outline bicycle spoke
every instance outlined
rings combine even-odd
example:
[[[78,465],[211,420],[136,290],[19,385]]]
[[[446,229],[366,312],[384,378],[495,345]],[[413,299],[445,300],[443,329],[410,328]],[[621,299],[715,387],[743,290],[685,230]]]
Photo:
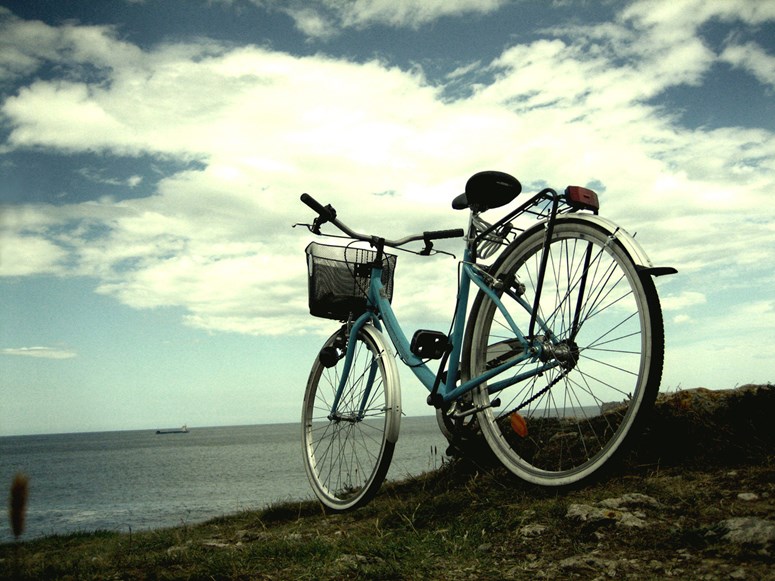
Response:
[[[388,425],[398,420],[397,409],[391,402],[397,397],[397,385],[393,385],[393,376],[386,371],[385,349],[375,343],[377,336],[371,331],[357,338],[353,348],[352,363],[341,389],[335,411],[333,405],[340,387],[345,359],[341,359],[333,367],[325,368],[319,361],[315,361],[305,397],[304,427],[305,464],[313,489],[320,500],[332,510],[346,510],[367,502],[376,492],[387,470],[395,444],[387,440]],[[329,341],[335,341],[336,334]],[[392,359],[388,363],[395,365]]]
[[[533,372],[533,376],[507,388],[498,387],[499,409],[488,407],[492,395],[485,385],[474,393],[475,404],[485,407],[479,415],[480,427],[497,456],[517,475],[540,484],[567,484],[587,477],[596,472],[621,445],[633,427],[639,406],[655,397],[661,365],[661,319],[658,312],[649,310],[653,285],[646,291],[633,264],[611,237],[594,228],[565,223],[557,226],[547,257],[542,293],[536,309],[538,339],[548,342],[540,359],[528,360],[503,373],[512,379]],[[474,376],[484,370],[500,348],[513,338],[513,332],[492,300],[481,292],[474,304],[470,334],[471,358],[469,373]],[[524,300],[533,305],[544,246],[544,231],[537,231],[530,238],[506,252],[497,263],[492,275],[515,277],[525,288]],[[530,311],[504,297],[504,305],[520,328],[529,326]],[[521,414],[527,431],[520,435],[512,430],[510,416],[515,413]],[[652,356],[655,327],[660,334],[656,341],[660,351]],[[557,368],[546,369],[555,357]],[[491,381],[505,385],[500,375]]]

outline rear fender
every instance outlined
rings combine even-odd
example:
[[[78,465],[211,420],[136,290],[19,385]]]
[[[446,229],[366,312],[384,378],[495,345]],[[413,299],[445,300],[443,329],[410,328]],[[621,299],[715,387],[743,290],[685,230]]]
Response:
[[[557,216],[554,224],[569,223],[586,223],[609,235],[619,242],[635,264],[640,273],[655,276],[659,276],[678,273],[676,269],[671,267],[656,267],[640,245],[630,233],[610,220],[598,215],[588,214],[563,214]],[[524,233],[526,235],[540,229],[545,228],[547,221],[544,220]]]

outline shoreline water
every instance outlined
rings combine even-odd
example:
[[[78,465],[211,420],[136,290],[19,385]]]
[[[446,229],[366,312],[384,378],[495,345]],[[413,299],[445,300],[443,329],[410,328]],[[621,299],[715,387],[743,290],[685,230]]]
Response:
[[[5,490],[16,472],[23,472],[30,477],[30,494],[25,539],[75,532],[147,530],[195,523],[246,510],[260,509],[276,502],[311,499],[312,495],[303,467],[298,423],[200,428],[191,427],[189,433],[157,436],[154,430],[141,430],[0,437],[0,482]],[[439,467],[446,444],[433,417],[402,418],[401,434],[388,478],[397,480]],[[13,540],[7,519],[0,528],[0,543]]]

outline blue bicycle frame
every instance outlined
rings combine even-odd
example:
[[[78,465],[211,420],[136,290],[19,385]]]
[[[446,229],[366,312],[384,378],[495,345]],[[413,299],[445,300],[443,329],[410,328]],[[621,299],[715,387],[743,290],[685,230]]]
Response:
[[[370,323],[381,331],[383,322],[386,331],[403,362],[408,365],[420,382],[432,393],[436,388],[443,404],[449,404],[482,384],[527,360],[535,362],[541,358],[543,347],[541,341],[530,340],[524,335],[495,292],[480,274],[480,270],[470,258],[470,251],[467,247],[462,265],[460,285],[450,341],[452,348],[449,358],[446,381],[442,383],[424,361],[412,353],[409,343],[384,292],[381,261],[377,260],[372,270],[368,292],[369,303],[376,308],[367,311],[354,321],[349,331],[351,337],[356,337],[363,326]],[[457,386],[470,287],[472,282],[490,298],[503,315],[522,350],[521,354]],[[509,377],[488,385],[488,391],[492,394],[531,377],[542,373],[559,365],[557,361],[553,360],[526,372]],[[356,341],[349,341],[339,386],[333,403],[330,418],[338,417],[337,408],[351,367]],[[369,396],[377,368],[374,361],[369,375],[368,382],[357,420],[362,419],[366,402]],[[534,308],[521,298],[516,299],[529,314]],[[536,317],[536,323],[552,337],[542,320]]]

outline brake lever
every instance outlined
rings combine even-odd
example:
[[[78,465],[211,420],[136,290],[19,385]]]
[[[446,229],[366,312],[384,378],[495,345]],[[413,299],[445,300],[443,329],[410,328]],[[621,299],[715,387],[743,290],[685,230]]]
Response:
[[[296,223],[292,225],[292,228],[295,228],[299,226],[303,226],[304,227],[309,231],[313,233],[320,234],[319,229],[318,227],[318,232],[315,231],[312,224],[304,223]]]
[[[456,260],[456,255],[452,253],[446,251],[440,250],[434,248],[432,243],[428,242],[423,250],[417,253],[418,255],[425,256],[430,256],[434,255],[441,254],[448,256]]]
[[[321,234],[320,227],[324,224],[337,218],[337,213],[331,204],[325,205],[325,209],[328,213],[328,216],[324,216],[323,214],[318,215],[314,220],[311,229],[312,232],[316,234]]]

